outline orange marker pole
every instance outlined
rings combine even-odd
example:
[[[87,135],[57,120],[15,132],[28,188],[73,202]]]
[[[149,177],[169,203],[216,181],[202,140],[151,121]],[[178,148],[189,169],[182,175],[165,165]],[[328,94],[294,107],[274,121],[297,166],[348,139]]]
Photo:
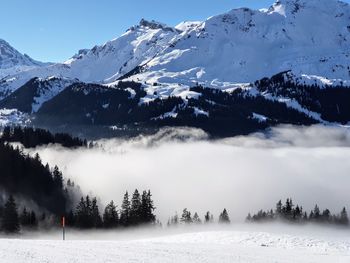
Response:
[[[63,240],[65,240],[65,218],[63,215],[62,220],[62,224],[63,236]]]

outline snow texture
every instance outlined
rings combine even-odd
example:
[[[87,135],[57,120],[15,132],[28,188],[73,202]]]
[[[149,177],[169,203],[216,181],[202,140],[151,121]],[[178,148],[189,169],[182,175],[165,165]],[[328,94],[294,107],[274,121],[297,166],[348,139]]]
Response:
[[[110,241],[91,241],[79,240],[71,241],[49,240],[12,240],[0,239],[0,256],[3,262],[20,263],[56,263],[66,262],[85,263],[92,262],[96,263],[103,262],[157,262],[161,263],[174,262],[189,262],[193,263],[212,262],[222,263],[227,262],[267,263],[278,262],[296,262],[300,263],[307,262],[335,262],[342,263],[349,262],[350,250],[349,239],[316,238],[300,235],[290,235],[262,232],[224,231],[186,233],[150,238],[135,238],[124,240]]]

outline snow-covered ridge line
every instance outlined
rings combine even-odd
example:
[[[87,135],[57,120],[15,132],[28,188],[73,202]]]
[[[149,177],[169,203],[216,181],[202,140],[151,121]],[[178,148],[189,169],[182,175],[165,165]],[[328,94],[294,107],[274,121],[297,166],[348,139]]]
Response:
[[[292,70],[296,75],[301,77],[298,81],[305,83],[318,83],[322,85],[337,85],[342,83],[348,85],[350,78],[350,27],[349,23],[350,9],[348,4],[334,0],[280,0],[266,10],[253,10],[246,8],[234,9],[226,13],[210,17],[206,21],[192,22],[183,22],[173,28],[159,22],[143,20],[137,25],[130,28],[125,34],[102,45],[80,51],[65,63],[10,72],[6,71],[6,77],[0,84],[0,88],[13,92],[31,78],[52,76],[76,78],[83,82],[104,83],[111,83],[131,72],[136,68],[142,66],[142,72],[135,71],[128,78],[143,83],[157,83],[159,87],[171,87],[178,85],[194,86],[198,83],[210,87],[222,89],[236,83],[247,83],[285,71]]]
[[[290,71],[285,73],[284,77],[285,81],[290,81],[298,85],[306,85],[310,86],[315,85],[321,88],[332,87],[339,87],[337,86],[345,87],[349,87],[350,89],[350,80],[336,79],[330,79],[325,77],[314,75],[301,74],[299,75],[293,73],[293,72]]]

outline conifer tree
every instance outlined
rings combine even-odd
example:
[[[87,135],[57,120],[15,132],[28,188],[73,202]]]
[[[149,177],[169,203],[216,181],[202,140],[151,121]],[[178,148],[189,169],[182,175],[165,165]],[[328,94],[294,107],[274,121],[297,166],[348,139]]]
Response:
[[[4,207],[2,221],[2,230],[6,232],[7,233],[18,233],[20,230],[19,218],[18,214],[17,207],[15,200],[12,195],[10,195]]]
[[[114,204],[113,199],[106,207],[103,215],[103,219],[104,227],[109,228],[113,228],[118,226],[118,213]]]
[[[31,211],[30,216],[30,227],[34,228],[37,227],[38,223],[36,215],[34,211]]]
[[[94,225],[93,224],[91,213],[91,202],[89,196],[86,196],[85,200],[83,197],[80,199],[80,201],[77,206],[76,211],[75,217],[76,219],[76,226],[80,228],[90,228]]]
[[[340,214],[339,223],[344,225],[348,225],[349,224],[349,220],[347,212],[345,207],[344,207],[341,212]]]
[[[30,224],[30,215],[27,211],[26,207],[24,207],[22,211],[22,212],[19,217],[20,223],[23,226],[29,226]]]
[[[276,205],[276,213],[279,217],[282,213],[282,202],[280,199]]]
[[[205,224],[206,223],[212,223],[212,219],[211,221],[212,216],[209,211],[207,211],[204,217]]]
[[[220,213],[219,219],[219,223],[230,223],[230,221],[228,213],[226,209],[225,208],[221,214]]]
[[[121,207],[120,218],[120,224],[124,226],[128,226],[130,223],[130,206],[129,195],[127,191],[125,193]]]
[[[102,220],[100,215],[99,208],[98,206],[96,197],[94,197],[91,204],[91,211],[92,223],[93,227],[98,228],[102,226]]]
[[[197,212],[196,211],[193,217],[193,222],[197,224],[201,224],[201,220]]]
[[[307,212],[304,212],[303,219],[304,221],[308,220],[308,217]]]
[[[317,204],[316,204],[314,209],[313,212],[313,217],[310,216],[310,219],[319,220],[320,218],[320,210]]]
[[[137,189],[136,189],[133,194],[132,198],[131,199],[130,218],[130,223],[134,225],[140,224],[141,223],[142,209],[141,202],[141,198],[139,193]]]
[[[66,218],[66,225],[71,227],[75,226],[76,220],[75,216],[72,210],[71,209]]]
[[[54,182],[59,189],[62,189],[63,187],[63,177],[62,173],[56,165],[53,170],[52,174],[54,181]]]
[[[193,222],[192,220],[191,213],[191,212],[187,210],[187,209],[186,207],[183,211],[180,221],[186,224],[189,224]]]
[[[147,191],[143,191],[141,199],[141,222],[144,223],[154,223],[156,219],[154,212],[155,209],[152,198],[152,195],[149,189],[147,193]]]

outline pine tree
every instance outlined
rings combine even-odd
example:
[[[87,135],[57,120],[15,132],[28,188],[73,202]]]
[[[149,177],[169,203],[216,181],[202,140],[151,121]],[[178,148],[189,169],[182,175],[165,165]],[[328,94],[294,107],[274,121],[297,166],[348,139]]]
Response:
[[[156,219],[156,217],[154,214],[155,207],[154,206],[152,198],[152,195],[149,189],[147,193],[147,191],[143,191],[141,198],[141,204],[139,212],[140,216],[140,223],[147,224],[151,224],[155,223]]]
[[[22,212],[19,217],[20,223],[23,226],[29,226],[30,224],[30,215],[27,211],[26,207],[24,207],[22,211]]]
[[[197,212],[196,211],[193,217],[193,222],[197,224],[201,224],[201,220]]]
[[[219,219],[219,223],[230,223],[230,221],[228,213],[226,209],[225,208],[221,214],[220,213]]]
[[[330,222],[331,220],[331,213],[329,209],[325,209],[322,213],[322,216],[321,214],[320,219],[324,222]]]
[[[12,195],[10,195],[4,207],[2,221],[2,229],[7,233],[18,233],[20,230],[19,218],[17,208],[17,206],[14,199]]]
[[[36,215],[34,211],[31,211],[30,216],[30,227],[34,228],[37,227],[38,223]]]
[[[130,223],[130,206],[129,195],[127,191],[124,196],[124,198],[121,207],[120,220],[120,224],[124,226],[128,226]]]
[[[295,209],[294,208],[292,212],[293,214],[293,219],[295,220],[299,220],[302,216],[302,211],[298,205],[297,205]]]
[[[72,210],[70,210],[70,211],[66,217],[66,225],[71,227],[75,226],[76,222],[76,219],[74,214]]]
[[[183,223],[188,224],[192,223],[193,221],[192,222],[191,212],[187,210],[187,209],[186,207],[183,211],[180,221]]]
[[[140,195],[137,189],[136,189],[133,194],[132,198],[131,199],[130,218],[130,223],[134,225],[137,225],[141,223],[142,212],[141,199]]]
[[[103,216],[103,221],[104,227],[109,228],[113,228],[118,226],[118,213],[114,204],[113,199],[106,207]]]
[[[349,220],[347,212],[345,207],[344,207],[341,212],[340,214],[339,223],[344,225],[348,225],[349,224]]]
[[[212,216],[209,211],[207,211],[204,217],[205,224],[206,223],[212,223],[212,219],[211,221],[212,217]]]
[[[285,218],[287,219],[291,219],[293,217],[292,213],[293,209],[293,204],[292,199],[287,198],[286,203],[284,207],[282,207],[282,211]]]
[[[303,219],[303,221],[307,221],[308,219],[308,217],[307,212],[304,212]]]
[[[94,197],[91,204],[91,211],[92,223],[93,227],[98,228],[102,226],[102,221],[99,210],[96,197]]]
[[[52,174],[54,181],[54,182],[59,189],[62,189],[63,187],[63,177],[62,173],[56,165],[53,170]]]
[[[75,216],[76,220],[76,226],[80,228],[90,228],[94,225],[93,224],[91,213],[91,202],[89,196],[86,196],[85,200],[83,197],[82,197],[76,208],[76,212]]]
[[[317,204],[316,203],[314,210],[313,209],[313,214],[312,218],[310,215],[310,219],[319,220],[320,218],[320,210]]]
[[[276,205],[276,213],[279,217],[282,213],[282,202],[280,199]]]

